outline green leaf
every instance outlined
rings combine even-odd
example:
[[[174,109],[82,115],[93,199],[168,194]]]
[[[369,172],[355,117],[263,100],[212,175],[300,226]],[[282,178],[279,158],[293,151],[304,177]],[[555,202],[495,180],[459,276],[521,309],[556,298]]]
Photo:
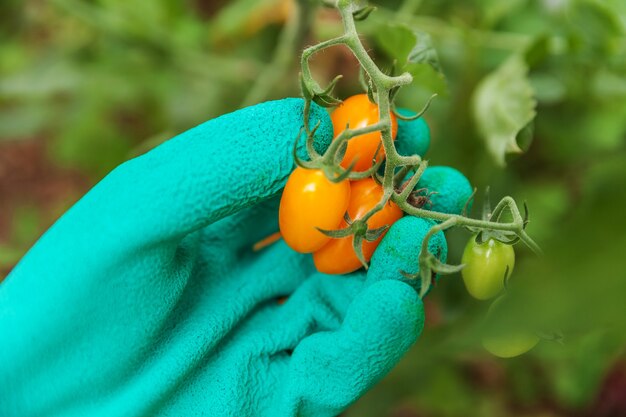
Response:
[[[405,25],[382,25],[376,32],[376,41],[383,51],[392,61],[395,60],[399,63],[399,68],[411,72],[418,71],[418,67],[425,64],[429,66],[441,75],[441,68],[437,53],[432,43],[431,37],[428,33],[413,30]]]
[[[521,153],[522,151],[516,140],[517,134],[534,119],[536,103],[533,90],[528,79],[528,67],[520,56],[514,55],[482,80],[476,89],[473,96],[473,114],[478,130],[495,162],[500,166],[505,166],[505,154],[510,153]]]
[[[442,72],[437,52],[432,42],[432,39],[428,33],[417,31],[413,33],[416,37],[416,41],[408,56],[407,62],[411,64],[427,64],[439,73]]]
[[[529,46],[525,48],[524,55],[524,61],[528,64],[530,68],[534,68],[538,66],[549,56],[550,48],[550,39],[547,35],[542,35],[535,38]]]
[[[534,121],[532,121],[525,126],[524,126],[516,136],[516,142],[521,150],[523,152],[527,152],[531,145],[534,137],[534,129],[535,131]]]

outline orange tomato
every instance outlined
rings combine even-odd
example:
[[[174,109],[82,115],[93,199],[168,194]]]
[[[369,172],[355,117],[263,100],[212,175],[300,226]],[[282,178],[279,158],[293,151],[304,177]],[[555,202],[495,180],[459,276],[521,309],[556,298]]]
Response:
[[[296,251],[302,253],[308,253],[316,251],[329,241],[329,237],[318,231],[316,227],[328,230],[337,229],[344,215],[348,205],[350,194],[350,183],[347,179],[339,183],[334,183],[327,179],[325,175],[321,170],[313,169],[306,169],[298,167],[291,174],[287,182],[282,195],[279,210],[279,221],[280,233],[287,244]]]
[[[367,94],[358,94],[350,97],[342,102],[331,114],[331,118],[333,125],[335,138],[344,131],[347,125],[351,129],[362,128],[379,122],[379,111],[377,105],[369,101]],[[341,163],[342,168],[348,168],[353,161],[356,161],[354,170],[360,172],[365,171],[373,166],[372,161],[376,155],[376,160],[384,158],[385,154],[382,145],[377,155],[376,151],[382,139],[380,132],[373,132],[361,135],[352,138],[348,142],[346,152]],[[395,140],[397,134],[398,126],[397,120],[394,114],[390,113],[392,124],[392,137]]]
[[[314,264],[319,272],[330,274],[343,274],[355,271],[362,266],[353,249],[353,235],[345,238],[333,239],[320,249],[313,253]],[[377,204],[383,198],[383,189],[372,178],[351,182],[350,199],[347,210],[351,219],[355,220],[361,218]],[[369,230],[375,229],[386,225],[390,226],[404,215],[402,211],[395,203],[388,201],[382,210],[373,215],[367,222]],[[369,262],[376,248],[384,235],[371,242],[363,240],[362,248],[365,259]],[[347,225],[344,219],[338,228],[345,228]]]

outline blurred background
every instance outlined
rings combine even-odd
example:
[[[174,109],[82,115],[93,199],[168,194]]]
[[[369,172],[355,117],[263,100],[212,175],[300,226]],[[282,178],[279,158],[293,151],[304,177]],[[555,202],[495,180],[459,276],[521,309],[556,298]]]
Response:
[[[390,375],[348,410],[346,416],[426,417],[431,416],[626,416],[626,24],[626,3],[622,0],[533,0],[395,1],[370,2],[379,8],[359,28],[372,55],[385,67],[393,57],[397,24],[428,34],[436,51],[414,69],[415,84],[401,91],[398,105],[420,110],[432,92],[440,94],[425,116],[432,129],[431,165],[451,165],[464,172],[479,191],[490,185],[494,202],[507,194],[530,206],[529,232],[546,251],[541,260],[519,245],[509,293],[517,306],[511,314],[541,327],[547,338],[525,355],[504,361],[483,350],[477,331],[490,304],[470,299],[458,274],[442,278],[427,300],[427,326],[420,341]],[[298,7],[293,0],[134,0],[1,0],[0,5],[0,281],[48,226],[114,166],[205,120],[265,100],[298,95],[298,58],[302,47],[339,34],[342,27],[335,12],[302,0]],[[326,50],[312,61],[315,73],[321,82],[344,73],[336,92],[340,98],[359,92],[358,65],[345,49]],[[517,135],[484,127],[494,118],[506,119],[507,115],[529,115],[516,139],[523,153],[506,154],[505,140]],[[469,234],[463,231],[449,231],[450,262],[458,263]],[[479,216],[482,190],[474,206],[474,216]],[[516,68],[503,64],[517,58]]]

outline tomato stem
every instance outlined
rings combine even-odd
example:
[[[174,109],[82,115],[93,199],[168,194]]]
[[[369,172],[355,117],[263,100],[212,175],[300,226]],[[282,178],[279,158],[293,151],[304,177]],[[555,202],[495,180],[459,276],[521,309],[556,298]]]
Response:
[[[514,199],[508,196],[502,199],[487,219],[476,219],[461,215],[437,212],[413,206],[408,200],[429,164],[418,155],[402,156],[397,151],[393,140],[391,113],[396,111],[392,101],[399,88],[413,82],[411,74],[406,72],[397,76],[387,75],[379,68],[367,52],[356,29],[354,13],[362,10],[361,2],[354,0],[337,0],[324,2],[338,10],[343,22],[343,35],[306,48],[301,57],[301,80],[302,92],[305,99],[304,116],[304,129],[307,135],[307,147],[311,160],[303,165],[307,168],[321,168],[329,179],[336,182],[348,179],[361,179],[371,176],[383,186],[383,196],[378,204],[361,218],[348,226],[344,231],[355,235],[353,239],[357,256],[363,261],[360,245],[367,232],[366,222],[390,201],[398,205],[406,214],[438,221],[423,239],[419,262],[421,268],[427,268],[430,272],[422,274],[422,295],[428,290],[427,280],[432,271],[444,273],[453,271],[457,268],[442,264],[428,250],[429,238],[438,232],[453,227],[463,227],[475,232],[482,230],[507,232],[523,242],[532,250],[539,254],[541,250],[525,231],[527,219],[523,218]],[[312,76],[309,61],[313,55],[327,48],[339,45],[347,47],[358,61],[362,69],[360,78],[363,82],[367,73],[369,84],[364,83],[371,100],[375,100],[378,107],[379,122],[356,130],[346,126],[345,130],[334,139],[324,155],[318,155],[313,148],[313,133],[308,124],[311,100],[330,108],[342,102],[329,94],[338,79],[333,80],[327,88],[323,89]],[[380,132],[384,151],[386,156],[384,173],[381,179],[378,171],[383,161],[377,161],[373,167],[364,172],[354,172],[351,166],[347,169],[340,167],[341,155],[348,141],[357,136],[376,131]],[[400,192],[395,189],[407,173],[414,170],[414,175]],[[509,209],[513,218],[511,222],[500,222],[504,209]],[[417,117],[428,109],[432,96]]]

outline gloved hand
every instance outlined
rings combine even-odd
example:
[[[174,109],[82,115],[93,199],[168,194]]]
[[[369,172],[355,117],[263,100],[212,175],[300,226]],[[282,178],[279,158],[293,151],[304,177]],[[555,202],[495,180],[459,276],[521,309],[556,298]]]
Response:
[[[424,319],[423,306],[411,282],[402,282],[397,266],[414,273],[421,241],[432,222],[415,218],[402,218],[388,233],[373,258],[369,273],[359,272],[346,276],[327,276],[315,272],[310,255],[296,254],[281,241],[254,253],[251,244],[277,230],[278,196],[293,166],[292,145],[302,124],[303,101],[288,99],[252,106],[207,122],[116,168],[51,227],[0,286],[0,416],[295,416],[335,416],[383,377],[398,361],[420,334]],[[332,126],[325,110],[313,105],[311,125],[320,120],[315,147],[322,153],[332,139]],[[440,233],[430,241],[445,259],[446,241]],[[405,148],[429,139],[406,138]],[[400,123],[405,134],[411,131],[407,123]],[[289,296],[283,305],[276,302],[280,296]],[[303,140],[299,155],[305,157]]]

